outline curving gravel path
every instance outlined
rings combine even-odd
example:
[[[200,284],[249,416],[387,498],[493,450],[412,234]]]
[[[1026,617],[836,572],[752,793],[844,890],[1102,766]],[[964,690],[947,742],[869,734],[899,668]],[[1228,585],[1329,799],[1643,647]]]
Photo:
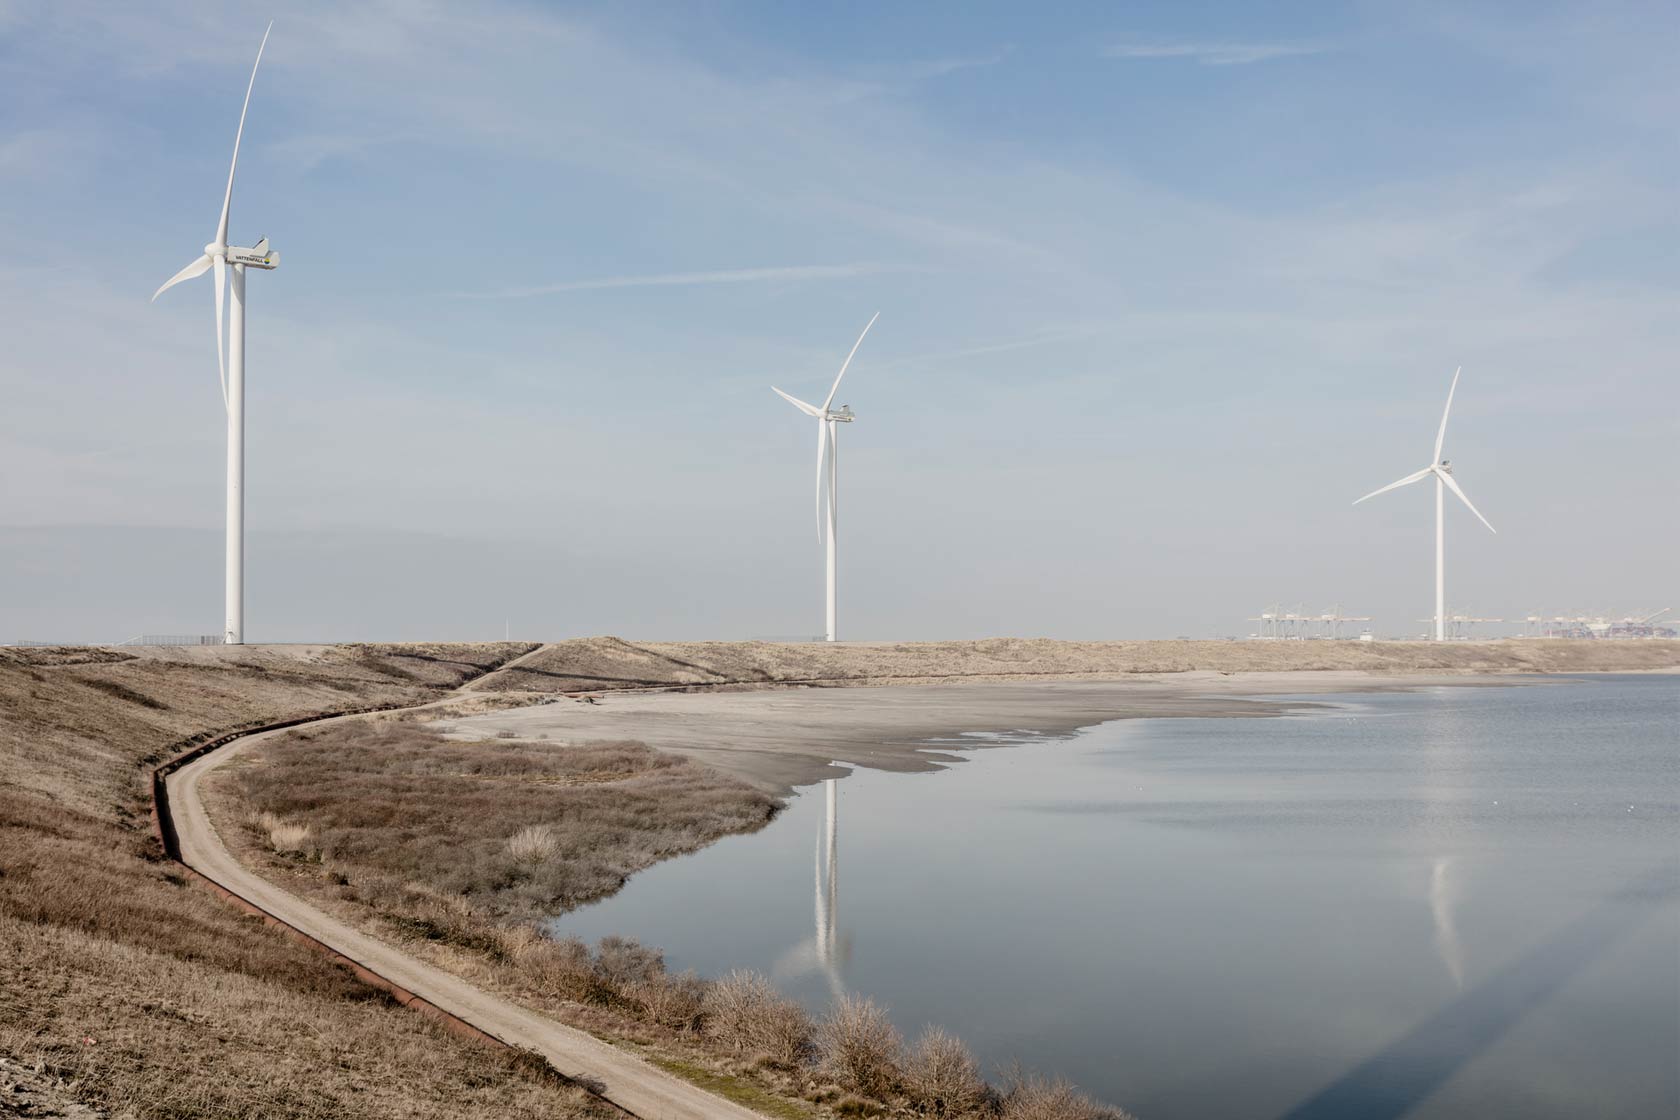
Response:
[[[253,734],[231,742],[167,776],[169,800],[183,862],[209,879],[280,918],[342,954],[504,1042],[541,1053],[560,1073],[596,1088],[606,1100],[644,1120],[761,1120],[757,1114],[664,1072],[589,1035],[475,987],[461,979],[347,925],[245,868],[226,848],[211,823],[199,790],[205,776],[267,739],[286,732],[281,730]],[[359,716],[338,716],[317,721],[323,725]]]

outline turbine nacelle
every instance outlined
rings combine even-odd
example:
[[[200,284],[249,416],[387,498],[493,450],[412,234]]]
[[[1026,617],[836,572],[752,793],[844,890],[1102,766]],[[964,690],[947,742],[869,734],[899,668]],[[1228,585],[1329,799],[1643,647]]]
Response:
[[[231,264],[267,270],[272,270],[278,267],[280,257],[278,251],[271,249],[267,238],[263,238],[256,246],[250,248],[230,247],[226,248],[226,260]]]
[[[829,421],[851,423],[856,419],[855,415],[850,409],[848,405],[844,405],[838,410],[828,410],[823,414],[823,418]]]

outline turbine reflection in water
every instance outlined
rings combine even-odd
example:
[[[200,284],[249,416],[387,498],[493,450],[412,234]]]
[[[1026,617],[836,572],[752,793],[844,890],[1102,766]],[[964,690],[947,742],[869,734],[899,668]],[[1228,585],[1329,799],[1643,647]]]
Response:
[[[801,976],[819,970],[825,977],[836,1001],[846,994],[841,973],[843,964],[849,957],[851,944],[840,939],[837,926],[838,896],[837,779],[829,779],[824,781],[826,810],[823,830],[818,836],[814,864],[815,931],[812,937],[783,956],[776,964],[775,973],[783,977]]]
[[[1467,752],[1473,749],[1458,710],[1463,698],[1439,688],[1431,692],[1435,704],[1426,717],[1428,729],[1422,754],[1424,779],[1420,793],[1429,810],[1424,816],[1424,843],[1437,851],[1431,863],[1426,898],[1432,918],[1434,947],[1455,987],[1462,992],[1465,984],[1466,952],[1454,913],[1463,901],[1467,874],[1457,852],[1465,841],[1462,816],[1467,804],[1463,787]]]
[[[1434,860],[1430,880],[1429,899],[1434,926],[1435,945],[1456,987],[1462,991],[1464,985],[1464,951],[1457,929],[1453,911],[1457,896],[1457,879],[1453,872],[1455,856],[1440,856]]]

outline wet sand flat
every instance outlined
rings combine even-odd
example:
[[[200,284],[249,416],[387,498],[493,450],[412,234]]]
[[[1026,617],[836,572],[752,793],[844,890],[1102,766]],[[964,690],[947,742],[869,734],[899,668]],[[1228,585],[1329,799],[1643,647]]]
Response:
[[[805,688],[695,693],[606,693],[593,704],[570,698],[442,722],[446,735],[480,740],[503,735],[564,741],[627,739],[693,757],[775,793],[842,774],[847,765],[906,772],[933,770],[962,759],[928,742],[974,734],[963,748],[998,745],[985,737],[1020,732],[1054,736],[1110,720],[1153,717],[1266,717],[1302,706],[1266,697],[1345,691],[1383,691],[1449,684],[1454,686],[1512,684],[1537,678],[1379,675],[1350,671],[1230,674],[1196,673],[1120,681],[1080,681]]]

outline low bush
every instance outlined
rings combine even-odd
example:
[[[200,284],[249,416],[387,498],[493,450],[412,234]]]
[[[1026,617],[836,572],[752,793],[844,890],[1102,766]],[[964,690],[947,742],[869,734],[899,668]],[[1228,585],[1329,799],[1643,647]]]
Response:
[[[698,1032],[704,1026],[708,983],[691,971],[674,975],[661,973],[631,986],[626,993],[638,1003],[649,1020],[670,1029],[685,1032]]]
[[[814,1052],[815,1031],[809,1016],[799,1004],[782,996],[763,975],[747,970],[735,970],[712,983],[705,997],[705,1024],[708,1035],[739,1054],[762,1058],[785,1068],[795,1068],[807,1062]]]
[[[823,1070],[842,1087],[853,1092],[881,1099],[889,1098],[897,1088],[901,1075],[903,1040],[885,1011],[871,1000],[842,996],[817,1030]]]
[[[911,1108],[920,1113],[937,1118],[957,1118],[981,1112],[992,1103],[992,1092],[982,1076],[978,1064],[969,1050],[961,1041],[938,1027],[928,1027],[905,1056],[902,1072],[902,1090]]]
[[[1006,1085],[1001,1096],[999,1111],[1000,1120],[1134,1120],[1128,1112],[1099,1103],[1062,1079],[1049,1080],[1038,1077],[1014,1074]]]

